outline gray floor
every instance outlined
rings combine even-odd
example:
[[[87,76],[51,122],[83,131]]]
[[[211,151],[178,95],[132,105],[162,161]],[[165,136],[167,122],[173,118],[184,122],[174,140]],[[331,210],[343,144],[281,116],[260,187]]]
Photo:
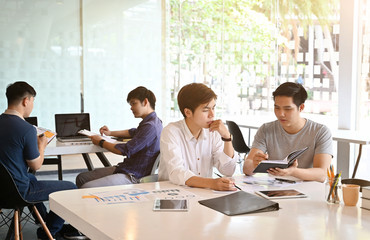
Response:
[[[37,239],[36,230],[39,227],[30,222],[29,222],[27,223],[26,223],[22,231],[23,235],[23,239],[28,240],[30,240]],[[40,180],[56,180],[58,179],[57,172],[55,171],[51,171],[47,172],[43,172],[39,174],[36,174],[36,177]],[[74,182],[76,177],[78,173],[82,171],[86,171],[86,169],[80,170],[72,170],[63,171],[63,180]],[[2,226],[0,229],[0,239],[5,239],[8,230],[8,226]],[[7,210],[3,210],[4,214],[10,212]],[[2,223],[2,219],[0,216],[0,226]],[[46,201],[45,204],[48,208],[48,205]],[[28,209],[26,209],[26,212],[28,212]]]

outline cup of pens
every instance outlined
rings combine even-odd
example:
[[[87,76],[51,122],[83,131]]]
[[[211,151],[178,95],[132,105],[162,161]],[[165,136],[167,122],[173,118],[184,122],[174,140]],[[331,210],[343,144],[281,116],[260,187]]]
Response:
[[[338,204],[340,203],[341,191],[341,173],[334,175],[332,171],[330,174],[328,170],[328,176],[325,182],[325,201],[326,199],[327,203],[334,204]]]

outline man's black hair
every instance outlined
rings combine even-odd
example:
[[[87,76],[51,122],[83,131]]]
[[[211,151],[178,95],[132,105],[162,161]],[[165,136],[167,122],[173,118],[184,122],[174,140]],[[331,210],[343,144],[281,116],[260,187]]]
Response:
[[[279,96],[283,96],[292,97],[293,99],[294,104],[298,107],[302,104],[304,103],[307,98],[307,93],[303,86],[300,84],[295,83],[291,82],[286,82],[282,84],[273,92],[273,97],[275,101],[275,97]]]
[[[149,102],[152,109],[155,110],[156,97],[155,96],[153,92],[146,88],[142,86],[140,86],[129,92],[129,93],[127,97],[127,102],[129,103],[131,99],[136,99],[140,100],[141,103],[147,98]]]
[[[36,92],[32,86],[31,86],[27,83],[23,81],[18,81],[11,84],[9,84],[6,90],[6,96],[8,101],[8,105],[12,105],[17,104],[21,101],[26,97],[34,97],[36,96]]]

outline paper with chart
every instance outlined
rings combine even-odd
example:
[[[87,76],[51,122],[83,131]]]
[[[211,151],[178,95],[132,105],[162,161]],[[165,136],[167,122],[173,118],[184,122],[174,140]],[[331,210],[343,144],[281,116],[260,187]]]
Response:
[[[82,198],[86,200],[86,202],[98,204],[109,204],[132,203],[138,203],[148,201],[152,199],[158,198],[163,199],[187,199],[195,197],[194,194],[181,189],[175,188],[168,189],[148,190],[139,189],[135,188],[136,189],[121,189],[109,191],[95,192],[82,196]]]

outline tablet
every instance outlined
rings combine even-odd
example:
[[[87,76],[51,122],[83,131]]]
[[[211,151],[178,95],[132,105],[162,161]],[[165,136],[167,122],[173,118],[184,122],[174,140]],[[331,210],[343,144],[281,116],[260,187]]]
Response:
[[[256,191],[256,194],[268,199],[275,199],[294,198],[304,198],[308,196],[294,189],[281,189],[279,190],[270,190]]]
[[[153,210],[156,211],[188,211],[188,200],[186,199],[157,199],[154,201],[154,205]]]

